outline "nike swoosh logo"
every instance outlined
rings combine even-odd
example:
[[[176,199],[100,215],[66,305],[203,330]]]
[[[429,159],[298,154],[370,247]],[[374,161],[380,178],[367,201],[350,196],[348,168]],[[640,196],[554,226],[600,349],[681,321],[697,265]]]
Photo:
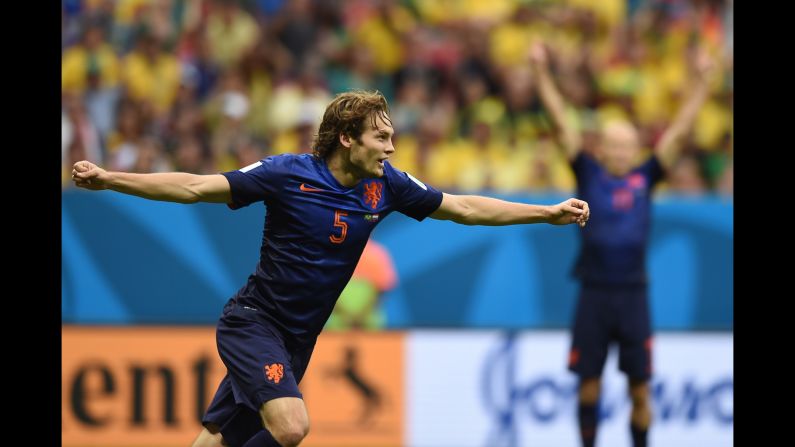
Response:
[[[306,192],[324,192],[324,190],[310,187],[306,186],[303,182],[299,187],[300,190]]]

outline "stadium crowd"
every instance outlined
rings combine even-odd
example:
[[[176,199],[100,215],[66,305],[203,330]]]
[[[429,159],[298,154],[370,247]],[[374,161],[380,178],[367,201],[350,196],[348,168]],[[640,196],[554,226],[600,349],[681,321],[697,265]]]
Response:
[[[541,106],[529,61],[529,48],[539,40],[548,47],[554,79],[570,105],[569,118],[584,132],[583,150],[593,151],[601,124],[615,118],[628,119],[638,127],[644,148],[652,148],[683,99],[699,48],[706,48],[719,65],[709,96],[688,136],[686,147],[662,188],[681,194],[733,193],[733,115],[732,0],[90,0],[62,1],[62,187],[70,188],[71,165],[84,158],[113,170],[136,172],[180,171],[209,174],[237,169],[272,154],[311,152],[311,142],[326,106],[335,94],[354,88],[380,90],[388,99],[396,135],[392,163],[442,190],[457,192],[490,190],[497,193],[573,191],[574,178],[552,136],[549,120]]]

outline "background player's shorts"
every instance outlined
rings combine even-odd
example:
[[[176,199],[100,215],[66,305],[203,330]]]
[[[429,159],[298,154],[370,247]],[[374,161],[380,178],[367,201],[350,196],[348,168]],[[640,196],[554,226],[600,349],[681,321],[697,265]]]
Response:
[[[610,342],[615,341],[619,343],[619,369],[635,380],[649,380],[652,372],[651,328],[646,285],[605,285],[583,284],[580,291],[572,332],[572,345],[569,357],[569,369],[579,375],[581,379],[601,376],[606,359]]]
[[[297,386],[304,374],[313,350],[314,345],[288,349],[280,332],[261,316],[262,311],[240,305],[233,299],[228,302],[218,323],[216,335],[218,351],[227,371],[202,421],[205,426],[210,423],[218,425],[225,441],[232,447],[241,445],[263,428],[259,412],[262,404],[276,398],[287,397],[303,398]]]

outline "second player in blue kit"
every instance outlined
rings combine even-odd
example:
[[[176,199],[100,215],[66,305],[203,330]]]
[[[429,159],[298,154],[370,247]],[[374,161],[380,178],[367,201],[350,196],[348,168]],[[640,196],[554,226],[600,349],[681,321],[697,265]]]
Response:
[[[619,369],[627,375],[632,406],[630,430],[634,447],[646,447],[651,417],[649,382],[652,375],[652,332],[649,308],[646,257],[651,224],[652,189],[664,178],[665,171],[672,168],[683,146],[683,141],[708,93],[707,73],[713,68],[711,62],[703,52],[695,67],[693,84],[685,96],[687,100],[658,141],[651,155],[641,160],[641,142],[637,129],[627,120],[611,120],[603,123],[599,142],[594,153],[585,153],[580,133],[567,118],[565,102],[552,80],[544,47],[536,43],[531,52],[532,67],[537,78],[540,96],[553,122],[556,137],[569,161],[576,178],[578,195],[588,202],[595,216],[581,235],[581,248],[573,272],[581,285],[572,330],[572,339],[568,368],[579,376],[578,421],[582,447],[594,447],[598,424],[598,403],[601,391],[601,377],[610,344],[614,342],[619,346]]]

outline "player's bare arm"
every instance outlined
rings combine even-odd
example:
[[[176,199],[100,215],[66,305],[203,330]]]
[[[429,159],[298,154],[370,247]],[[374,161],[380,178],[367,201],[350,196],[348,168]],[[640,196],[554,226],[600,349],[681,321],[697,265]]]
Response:
[[[689,90],[685,92],[686,101],[679,111],[671,124],[662,135],[655,148],[655,152],[664,168],[671,169],[676,161],[684,142],[685,137],[696,119],[698,112],[708,96],[709,90],[709,83],[711,76],[714,71],[715,65],[706,52],[702,50],[698,55],[694,69],[695,73],[694,79]]]
[[[581,149],[582,139],[579,130],[570,125],[566,119],[566,104],[562,95],[556,86],[549,70],[548,54],[543,44],[539,42],[533,45],[530,52],[530,66],[536,77],[540,97],[552,120],[557,141],[564,149],[568,158],[573,161]]]
[[[221,203],[231,203],[231,190],[228,180],[222,175],[199,175],[179,172],[165,173],[153,173],[143,174],[107,171],[88,161],[79,161],[73,165],[72,177],[77,187],[93,190],[103,190],[108,189],[153,200],[174,202],[187,204],[200,202]]]
[[[563,225],[575,223],[584,227],[590,216],[588,204],[584,201],[572,198],[555,205],[538,205],[510,202],[488,197],[469,195],[455,195],[444,193],[440,207],[430,217],[439,220],[450,220],[460,224],[496,226],[520,224],[547,223],[555,225]]]

